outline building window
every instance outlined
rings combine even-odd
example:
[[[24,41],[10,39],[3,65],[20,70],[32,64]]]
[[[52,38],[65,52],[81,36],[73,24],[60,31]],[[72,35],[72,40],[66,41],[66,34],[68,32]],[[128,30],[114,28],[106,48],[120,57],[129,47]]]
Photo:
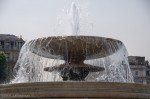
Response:
[[[138,71],[135,71],[135,75],[138,76]]]
[[[10,43],[6,42],[5,45],[5,49],[10,49]]]
[[[17,46],[17,42],[15,42],[15,48]]]
[[[11,48],[13,51],[14,43],[14,42],[11,42]]]
[[[1,44],[1,48],[4,48],[4,41],[2,41],[0,42]]]

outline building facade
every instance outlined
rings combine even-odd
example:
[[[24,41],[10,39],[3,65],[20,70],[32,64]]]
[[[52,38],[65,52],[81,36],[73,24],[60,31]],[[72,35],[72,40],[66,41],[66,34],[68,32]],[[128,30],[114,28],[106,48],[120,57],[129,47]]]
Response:
[[[14,35],[6,34],[0,34],[0,51],[3,51],[5,53],[7,60],[8,74],[8,80],[12,79],[13,77],[12,72],[13,74],[13,69],[15,65],[15,64],[17,61],[19,53],[21,48],[25,42],[23,39]]]
[[[145,57],[135,56],[129,56],[128,58],[131,71],[132,71],[132,74],[134,78],[134,82],[137,83],[146,84],[150,84],[149,80],[150,82],[150,67],[148,61],[145,61]]]
[[[146,61],[147,69],[146,73],[147,77],[147,84],[150,84],[150,66],[148,61]]]

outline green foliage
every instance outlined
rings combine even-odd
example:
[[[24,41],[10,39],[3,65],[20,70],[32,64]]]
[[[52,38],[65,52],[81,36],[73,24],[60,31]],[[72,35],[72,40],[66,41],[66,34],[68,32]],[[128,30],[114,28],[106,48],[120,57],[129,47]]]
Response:
[[[6,57],[4,53],[5,52],[0,52],[0,81],[5,81],[7,76],[7,70],[6,61]]]

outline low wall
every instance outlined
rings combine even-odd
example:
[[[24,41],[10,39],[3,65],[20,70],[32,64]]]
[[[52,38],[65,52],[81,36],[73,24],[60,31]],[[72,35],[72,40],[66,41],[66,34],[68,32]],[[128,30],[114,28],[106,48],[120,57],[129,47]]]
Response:
[[[77,99],[75,98],[86,99],[91,99],[95,98],[102,99],[125,99],[129,98],[140,99],[150,99],[150,85],[137,84],[129,83],[119,83],[101,82],[37,82],[35,83],[28,83],[10,84],[6,84],[0,85],[0,99],[9,99],[13,98],[19,99],[26,98],[26,99],[30,98],[35,99],[40,98],[47,98],[45,99],[52,98],[59,98],[63,99],[63,98],[67,99],[66,98],[72,99],[71,98]]]

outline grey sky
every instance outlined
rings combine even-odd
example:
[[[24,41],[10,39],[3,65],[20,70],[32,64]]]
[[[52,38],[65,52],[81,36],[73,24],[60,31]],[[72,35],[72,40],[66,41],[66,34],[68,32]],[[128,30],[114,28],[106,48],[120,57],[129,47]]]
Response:
[[[92,24],[93,28],[93,29],[92,33],[89,32],[81,34],[88,35],[94,35],[118,39],[122,41],[125,45],[128,51],[129,55],[143,56],[147,56],[145,57],[150,60],[150,5],[150,0],[74,0],[83,10],[81,11],[85,11],[85,14],[89,12],[88,22]],[[5,34],[14,34],[19,36],[22,35],[22,37],[26,40],[30,40],[35,38],[48,36],[55,35],[67,35],[65,34],[61,34],[55,31],[57,26],[57,18],[61,17],[62,15],[62,9],[66,6],[72,1],[70,0],[0,0],[0,33]]]

